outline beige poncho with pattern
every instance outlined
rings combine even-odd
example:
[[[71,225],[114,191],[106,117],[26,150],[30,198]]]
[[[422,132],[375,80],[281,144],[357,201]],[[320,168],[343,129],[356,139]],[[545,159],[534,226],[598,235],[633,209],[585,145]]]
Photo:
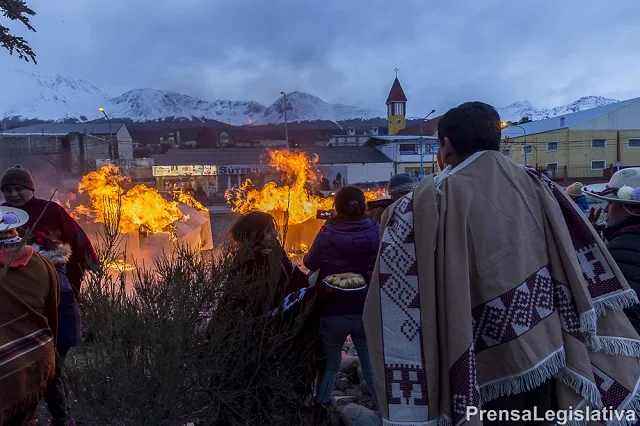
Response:
[[[621,309],[639,302],[593,229],[559,187],[545,177],[512,162],[496,151],[478,152],[456,168],[424,179],[415,191],[388,208],[382,220],[380,253],[365,309],[365,325],[381,413],[385,425],[437,425],[482,424],[478,417],[467,418],[467,407],[481,407],[484,402],[536,388],[551,378],[557,378],[557,405],[567,410],[608,407],[619,410],[611,424],[628,424],[632,414],[640,409],[640,339]]]

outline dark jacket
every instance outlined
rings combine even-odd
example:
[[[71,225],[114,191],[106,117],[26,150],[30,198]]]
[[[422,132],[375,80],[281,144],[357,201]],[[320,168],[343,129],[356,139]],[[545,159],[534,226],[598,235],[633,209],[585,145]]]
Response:
[[[286,296],[308,286],[308,277],[294,265],[283,250],[281,248],[281,262],[275,276],[270,274],[275,271],[268,271],[273,264],[269,262],[276,261],[276,253],[265,254],[259,251],[255,253],[252,259],[244,262],[241,267],[248,276],[256,279],[260,277],[268,280],[270,285],[276,285],[273,294],[273,299],[269,304],[269,309],[275,309],[282,303]],[[264,312],[255,312],[256,315],[264,314]],[[265,275],[261,277],[260,274]]]
[[[321,280],[330,275],[342,273],[354,273],[359,274],[369,281],[375,266],[379,245],[379,224],[368,218],[357,220],[345,220],[338,217],[329,221],[321,228],[304,260],[304,265],[311,271],[320,270],[318,281],[321,285]],[[350,315],[363,313],[368,288],[358,291],[345,292],[341,291],[328,292],[326,286],[318,285],[318,307],[320,315]]]
[[[72,287],[69,283],[64,265],[60,266],[56,264],[56,269],[60,285],[60,300],[58,308],[58,328],[59,326],[57,348],[60,351],[73,347],[78,346],[81,341],[81,316]]]
[[[608,243],[607,248],[631,287],[640,295],[640,218],[634,217],[628,219],[617,225],[605,228],[603,234]],[[637,332],[640,332],[640,304],[624,310]]]
[[[382,216],[384,212],[389,206],[393,204],[393,201],[390,199],[384,199],[380,200],[371,201],[367,203],[368,215],[370,219],[380,224]]]
[[[18,208],[27,211],[30,220],[25,224],[25,228],[31,228],[36,225],[32,232],[41,232],[47,235],[56,235],[60,241],[71,246],[71,256],[67,265],[67,276],[77,298],[85,271],[91,269],[98,261],[95,251],[87,235],[75,220],[67,213],[63,207],[56,203],[34,197],[26,205]],[[5,202],[7,206],[11,205]]]
[[[573,202],[584,212],[586,212],[590,209],[590,205],[588,200],[586,196],[584,195],[574,198],[572,198]]]

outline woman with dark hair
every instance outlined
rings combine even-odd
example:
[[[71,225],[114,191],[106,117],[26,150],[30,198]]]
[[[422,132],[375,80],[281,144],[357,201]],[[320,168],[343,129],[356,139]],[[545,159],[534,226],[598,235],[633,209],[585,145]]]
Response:
[[[379,225],[367,217],[365,197],[362,190],[353,186],[347,186],[339,189],[334,201],[336,213],[320,230],[308,253],[304,258],[304,264],[311,271],[319,271],[318,282],[331,275],[351,273],[361,275],[368,284],[375,266],[379,244]],[[342,357],[342,348],[347,336],[351,335],[360,359],[364,377],[372,392],[374,392],[373,378],[362,317],[368,286],[360,290],[344,292],[320,285],[317,290],[319,299],[318,304],[320,319],[320,332],[326,359],[325,369],[318,386],[316,403],[323,406],[330,402]]]
[[[289,259],[278,239],[275,221],[271,215],[261,212],[251,212],[240,217],[231,228],[231,236],[237,250],[237,259],[241,264],[245,273],[255,277],[260,274],[270,273],[268,269],[273,262],[279,261],[280,266],[273,293],[273,298],[270,307],[275,307],[282,302],[285,296],[308,286],[307,274],[302,273]]]
[[[231,229],[231,236],[236,246],[236,259],[239,264],[239,270],[256,286],[269,286],[271,291],[261,291],[257,289],[249,295],[245,292],[235,293],[231,288],[228,294],[238,294],[239,298],[224,307],[228,310],[232,306],[237,306],[243,313],[264,318],[279,318],[291,324],[302,317],[301,325],[297,330],[296,336],[288,352],[279,354],[298,369],[295,375],[300,382],[300,401],[313,392],[313,382],[319,369],[318,365],[321,358],[320,342],[317,332],[317,316],[314,308],[316,288],[309,285],[309,277],[292,263],[279,242],[274,219],[268,214],[260,212],[252,212],[239,218]]]

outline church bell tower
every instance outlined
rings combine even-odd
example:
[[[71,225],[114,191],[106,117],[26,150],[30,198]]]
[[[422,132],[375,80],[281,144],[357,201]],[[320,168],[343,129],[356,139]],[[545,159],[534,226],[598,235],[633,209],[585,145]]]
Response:
[[[406,107],[407,99],[402,87],[397,77],[397,67],[396,70],[396,77],[390,91],[386,102],[387,108],[388,123],[389,129],[388,133],[392,136],[397,134],[398,132],[406,127]]]

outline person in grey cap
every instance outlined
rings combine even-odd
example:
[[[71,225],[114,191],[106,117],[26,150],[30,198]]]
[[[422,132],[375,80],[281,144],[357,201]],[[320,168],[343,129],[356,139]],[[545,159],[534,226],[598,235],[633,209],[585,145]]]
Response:
[[[367,203],[369,214],[369,218],[379,223],[386,208],[413,190],[415,186],[415,184],[411,176],[407,173],[400,173],[391,177],[388,184],[388,193],[391,199],[386,199],[371,201]]]

